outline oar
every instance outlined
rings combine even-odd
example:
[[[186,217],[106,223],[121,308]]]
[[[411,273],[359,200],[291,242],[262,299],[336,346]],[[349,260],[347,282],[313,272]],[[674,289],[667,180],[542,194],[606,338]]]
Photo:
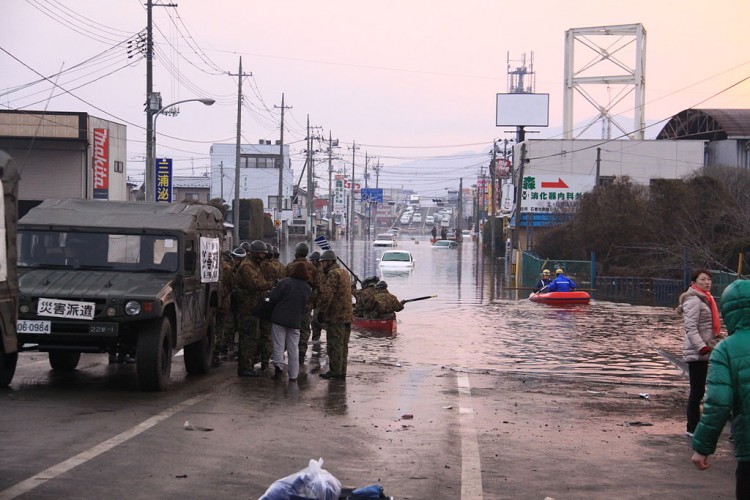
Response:
[[[544,292],[549,286],[550,285],[546,285],[537,291],[531,293],[527,300],[531,298],[533,296],[540,293]]]
[[[402,300],[401,303],[404,304],[410,302],[424,300],[437,297],[438,296],[436,293],[435,295],[425,296],[410,299]]]
[[[325,236],[320,235],[315,238],[315,243],[323,250],[332,250],[331,246]],[[357,282],[362,283],[358,276],[347,266],[341,258],[337,256],[337,260],[350,272]]]

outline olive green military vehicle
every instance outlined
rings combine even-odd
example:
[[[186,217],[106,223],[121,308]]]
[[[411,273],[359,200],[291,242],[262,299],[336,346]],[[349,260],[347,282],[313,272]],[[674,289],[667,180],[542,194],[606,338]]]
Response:
[[[18,175],[17,167],[11,157],[0,150],[0,189],[4,197],[4,202],[0,206],[0,261],[0,387],[5,387],[9,385],[15,373],[18,354],[18,344],[16,336],[16,324],[18,284],[16,270],[16,239]]]
[[[220,251],[224,235],[221,212],[214,207],[179,203],[171,204],[66,199],[47,200],[27,213],[18,223],[19,314],[17,325],[17,336],[22,350],[48,352],[50,365],[54,370],[71,371],[77,368],[81,353],[135,354],[137,377],[141,390],[165,390],[169,383],[173,353],[183,348],[186,371],[190,374],[208,373],[213,359],[215,314],[220,298]]]

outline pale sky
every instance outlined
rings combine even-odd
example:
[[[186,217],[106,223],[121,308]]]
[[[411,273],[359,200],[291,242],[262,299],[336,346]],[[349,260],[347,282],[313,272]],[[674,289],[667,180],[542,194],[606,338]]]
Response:
[[[178,117],[160,116],[157,123],[157,156],[175,158],[177,175],[201,174],[209,164],[209,147],[212,142],[235,142],[238,80],[225,73],[237,73],[240,55],[244,71],[253,74],[243,82],[243,142],[278,139],[281,93],[285,93],[285,143],[291,144],[297,177],[302,169],[306,116],[317,133],[342,141],[337,166],[351,170],[352,142],[357,142],[355,165],[359,176],[367,155],[383,165],[380,187],[400,187],[423,181],[425,194],[444,194],[446,187],[457,187],[457,178],[476,176],[494,139],[513,138],[512,129],[495,127],[495,94],[507,91],[507,53],[514,64],[533,53],[537,93],[550,93],[549,127],[532,138],[559,137],[561,127],[565,31],[572,28],[641,23],[646,31],[646,121],[660,121],[688,107],[743,108],[750,102],[750,81],[724,90],[750,76],[749,31],[750,3],[746,0],[631,0],[627,2],[538,0],[533,2],[413,0],[333,1],[176,0],[178,7],[154,7],[156,58],[154,65],[155,90],[163,92],[163,104],[196,97],[214,97],[218,102],[209,108],[199,103],[182,104]],[[6,23],[0,33],[0,105],[4,109],[81,111],[128,125],[128,174],[142,174],[145,152],[145,58],[127,59],[126,45],[111,49],[146,27],[145,2],[132,0],[3,0],[1,10]],[[449,170],[430,166],[424,158],[458,154]],[[594,115],[593,109],[578,98],[575,106],[577,123]],[[37,70],[77,97],[68,96],[45,82],[23,87],[40,79],[30,68]],[[623,123],[632,124],[632,96],[620,105]],[[324,191],[327,186],[327,164],[316,167]],[[662,126],[657,124],[647,135],[654,136]]]

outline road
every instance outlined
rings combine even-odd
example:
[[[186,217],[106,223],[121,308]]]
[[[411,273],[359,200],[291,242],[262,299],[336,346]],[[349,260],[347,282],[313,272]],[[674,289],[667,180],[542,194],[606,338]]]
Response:
[[[396,499],[595,498],[733,498],[734,466],[730,443],[723,438],[713,469],[699,473],[689,462],[689,442],[682,434],[685,391],[672,386],[661,389],[650,386],[649,398],[639,397],[645,387],[625,384],[608,384],[549,376],[542,377],[414,363],[381,363],[352,360],[347,381],[320,380],[317,359],[306,365],[297,384],[269,379],[237,379],[234,363],[226,363],[206,377],[187,377],[178,356],[175,360],[170,391],[155,393],[138,392],[133,365],[107,365],[106,355],[83,355],[79,368],[71,374],[52,374],[44,354],[23,353],[12,386],[2,393],[0,498],[258,498],[273,481],[305,467],[310,459],[323,457],[327,469],[346,486],[355,487],[379,482]],[[187,421],[195,430],[184,429]]]

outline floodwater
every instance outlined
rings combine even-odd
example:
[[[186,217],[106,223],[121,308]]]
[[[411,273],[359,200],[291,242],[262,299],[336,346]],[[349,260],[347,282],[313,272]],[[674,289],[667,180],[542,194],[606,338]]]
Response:
[[[431,247],[428,237],[401,234],[397,249],[412,251],[416,262],[412,272],[380,272],[377,260],[385,249],[372,247],[372,240],[339,241],[331,242],[337,254],[360,279],[376,274],[387,281],[389,290],[401,300],[436,294],[436,298],[409,303],[398,315],[398,335],[392,338],[365,331],[353,330],[349,353],[350,359],[413,366],[421,364],[439,365],[458,370],[508,372],[520,374],[583,378],[607,382],[648,384],[662,386],[685,385],[684,374],[668,360],[664,352],[680,357],[682,345],[681,320],[672,309],[641,306],[593,300],[589,305],[555,306],[533,303],[527,300],[529,291],[504,290],[504,261],[498,258],[495,264],[478,250],[479,243],[467,240],[457,249],[437,249]]]

